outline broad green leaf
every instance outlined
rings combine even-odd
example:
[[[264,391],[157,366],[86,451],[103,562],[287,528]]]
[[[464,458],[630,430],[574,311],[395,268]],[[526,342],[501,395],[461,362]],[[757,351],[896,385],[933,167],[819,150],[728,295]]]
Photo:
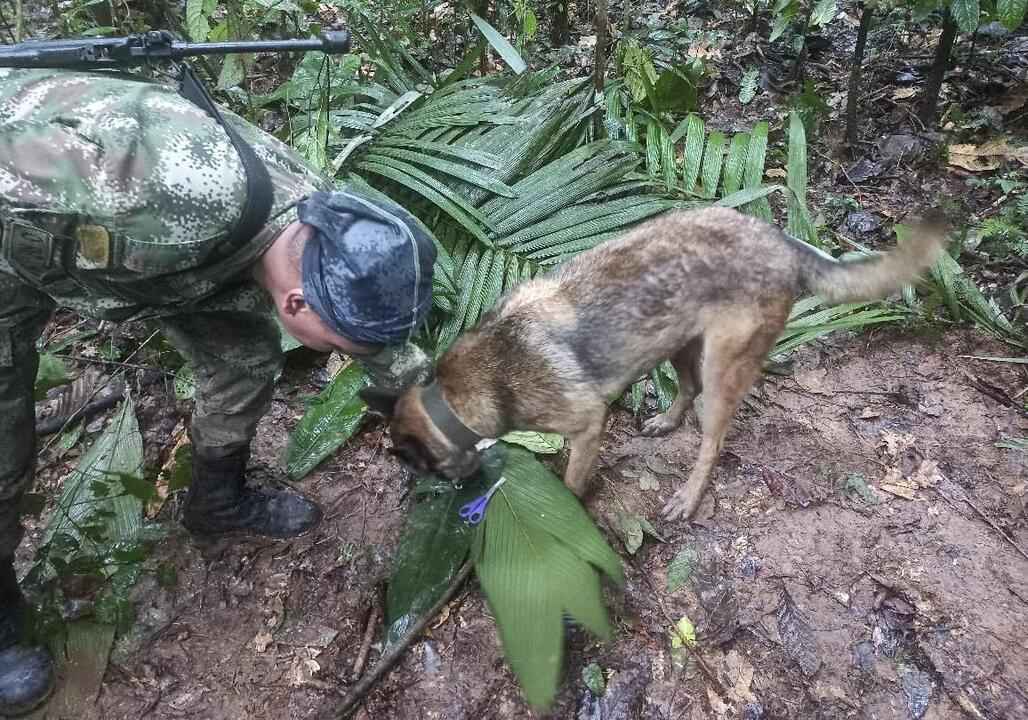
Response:
[[[471,19],[489,43],[516,74],[522,74],[528,67],[516,49],[511,45],[507,39],[485,20],[474,13],[470,13]]]
[[[34,385],[34,396],[36,401],[44,399],[50,389],[66,384],[71,381],[67,369],[62,360],[50,353],[40,353],[39,358],[39,363]]]
[[[606,687],[605,679],[603,671],[598,663],[592,662],[582,669],[582,679],[587,688],[592,692],[594,696],[599,697],[605,693]]]
[[[758,85],[759,74],[759,70],[755,68],[751,68],[745,71],[741,80],[739,94],[738,98],[741,104],[746,105],[750,103],[755,97]]]
[[[768,196],[772,193],[786,191],[783,186],[775,184],[739,190],[727,195],[715,203],[716,206],[733,208],[742,206]]]
[[[500,439],[508,443],[518,445],[538,454],[554,454],[560,451],[564,445],[564,439],[561,435],[554,433],[545,433],[529,431],[515,431],[506,434]]]
[[[506,460],[501,473],[508,479],[497,494],[503,496],[509,504],[518,510],[520,522],[552,534],[573,549],[576,556],[600,569],[614,581],[621,585],[624,580],[620,559],[611,549],[580,502],[568,488],[527,450],[499,442],[488,452],[498,454],[505,453]]]
[[[817,238],[808,236],[812,225],[806,215],[805,201],[807,194],[807,159],[805,129],[799,114],[793,110],[790,115],[787,172],[787,185],[792,192],[788,198],[788,219],[787,228],[790,234],[812,244],[816,243]]]
[[[783,14],[776,15],[774,20],[769,38],[769,42],[773,42],[781,36],[788,27],[792,18],[792,14]]]
[[[222,68],[217,81],[217,89],[224,90],[237,86],[242,82],[245,77],[245,67],[242,59],[242,55],[236,54],[229,54],[224,57]]]
[[[644,529],[642,524],[642,520],[639,516],[625,512],[617,512],[617,530],[627,551],[634,556],[643,543],[644,535]]]
[[[737,133],[732,139],[725,164],[724,187],[724,192],[726,196],[736,192],[742,187],[743,176],[750,139],[749,134],[745,133]]]
[[[673,593],[686,584],[695,570],[698,562],[699,557],[695,550],[690,547],[685,547],[676,554],[668,568],[667,583],[667,589],[669,593]]]
[[[818,27],[829,24],[836,16],[838,11],[836,0],[818,0],[812,11],[809,24],[813,27]]]
[[[114,541],[130,541],[137,537],[142,527],[142,504],[136,497],[119,493],[116,483],[119,476],[139,476],[143,467],[143,453],[142,440],[135,414],[134,404],[130,398],[122,403],[101,435],[81,458],[75,470],[64,478],[62,491],[52,516],[44,532],[43,545],[47,545],[60,533],[72,536],[85,548],[93,542],[81,533],[80,529],[88,519],[100,513],[110,513],[104,521],[104,536]],[[114,483],[114,490],[98,494],[98,488],[108,488]]]
[[[761,122],[756,125],[751,133],[747,154],[743,183],[744,188],[757,188],[762,184],[768,135],[768,122]],[[772,220],[770,207],[764,197],[746,206],[743,211],[768,221]]]
[[[386,611],[387,645],[392,645],[399,641],[420,618],[437,602],[461,567],[468,553],[472,537],[472,528],[457,514],[461,507],[475,498],[482,490],[481,482],[467,482],[459,492],[451,487],[440,493],[433,493],[413,506],[398,544],[387,592]],[[449,483],[439,483],[444,487]]]
[[[950,11],[960,30],[967,33],[973,32],[978,28],[980,15],[980,7],[979,0],[951,0]]]
[[[1021,438],[1005,437],[993,445],[998,448],[1024,451],[1028,451],[1028,438]]]
[[[1018,28],[1024,20],[1025,15],[1028,8],[1028,0],[997,0],[996,6],[998,19],[1007,29],[1012,31]]]
[[[698,115],[693,114],[688,117],[688,127],[684,152],[683,177],[683,190],[687,193],[693,193],[698,177],[702,161],[705,136],[705,125]]]
[[[725,136],[719,131],[715,131],[710,134],[704,156],[702,171],[703,195],[708,198],[716,198],[724,157]]]
[[[79,422],[74,425],[62,433],[57,443],[57,447],[61,455],[74,447],[82,437],[85,423]]]
[[[483,464],[489,483],[498,475],[505,478],[488,507],[486,517],[478,532],[480,551],[475,570],[498,625],[506,659],[519,679],[528,703],[541,710],[549,706],[555,695],[563,651],[563,617],[565,613],[602,638],[610,637],[610,628],[603,605],[598,567],[622,582],[620,564],[574,496],[527,451],[500,442],[488,450]]]
[[[507,661],[518,678],[527,701],[536,708],[546,708],[551,704],[556,691],[564,645],[562,585],[580,579],[575,576],[555,577],[556,572],[578,566],[568,547],[548,533],[518,524],[516,516],[504,502],[495,497],[488,507],[483,527],[483,554],[476,564],[476,574],[495,617]]]
[[[286,467],[288,475],[295,480],[304,476],[348,440],[360,425],[366,412],[366,406],[357,393],[371,382],[364,370],[357,362],[352,362],[337,373],[331,382],[310,404],[300,422],[289,438],[286,455]]]
[[[187,0],[185,13],[186,19],[186,30],[191,40],[195,42],[203,42],[207,40],[210,28],[204,8],[205,4],[205,0]]]
[[[187,364],[181,367],[176,373],[174,379],[174,391],[177,400],[189,400],[193,399],[196,389],[196,382],[193,370],[191,366]]]
[[[646,165],[648,173],[653,177],[659,177],[660,173],[661,158],[663,154],[661,146],[661,133],[662,129],[659,123],[655,120],[650,120],[647,126],[646,141]]]

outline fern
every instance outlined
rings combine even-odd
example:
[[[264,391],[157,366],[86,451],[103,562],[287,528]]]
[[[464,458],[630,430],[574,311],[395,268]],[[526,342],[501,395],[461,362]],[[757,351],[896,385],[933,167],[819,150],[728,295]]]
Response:
[[[749,104],[754,98],[756,94],[759,72],[756,68],[751,68],[745,72],[742,78],[740,88],[738,100],[744,105]]]

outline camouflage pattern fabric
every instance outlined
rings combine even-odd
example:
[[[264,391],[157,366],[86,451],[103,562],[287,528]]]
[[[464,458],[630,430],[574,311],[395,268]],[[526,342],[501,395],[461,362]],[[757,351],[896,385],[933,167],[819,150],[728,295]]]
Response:
[[[102,320],[159,317],[164,333],[191,363],[198,383],[191,432],[197,446],[217,450],[249,443],[270,402],[274,381],[282,367],[279,334],[266,293],[250,279],[249,270],[283,227],[296,219],[295,202],[315,191],[332,187],[287,146],[229,112],[223,113],[268,167],[274,192],[272,215],[264,231],[248,243],[226,252],[226,240],[242,212],[246,185],[242,164],[223,128],[170,87],[122,73],[0,69],[0,221],[3,231],[0,253],[0,557],[12,554],[20,539],[18,500],[31,482],[35,456],[33,385],[38,361],[35,344],[56,304]],[[409,350],[387,350],[371,370],[376,377],[405,365]]]

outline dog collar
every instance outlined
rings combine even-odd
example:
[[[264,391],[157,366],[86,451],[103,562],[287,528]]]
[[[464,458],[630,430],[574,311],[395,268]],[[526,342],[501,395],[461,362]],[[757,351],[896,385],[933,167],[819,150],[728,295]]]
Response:
[[[475,446],[483,437],[465,425],[455,413],[442,395],[441,387],[436,381],[423,388],[421,396],[423,407],[431,420],[446,438],[463,450],[469,449]]]

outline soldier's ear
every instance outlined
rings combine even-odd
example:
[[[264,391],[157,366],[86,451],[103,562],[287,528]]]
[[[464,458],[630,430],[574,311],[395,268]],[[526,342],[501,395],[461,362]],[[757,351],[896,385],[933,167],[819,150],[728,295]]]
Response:
[[[359,395],[371,411],[388,418],[392,417],[395,412],[395,407],[400,395],[396,392],[373,387],[368,387],[360,391]]]

